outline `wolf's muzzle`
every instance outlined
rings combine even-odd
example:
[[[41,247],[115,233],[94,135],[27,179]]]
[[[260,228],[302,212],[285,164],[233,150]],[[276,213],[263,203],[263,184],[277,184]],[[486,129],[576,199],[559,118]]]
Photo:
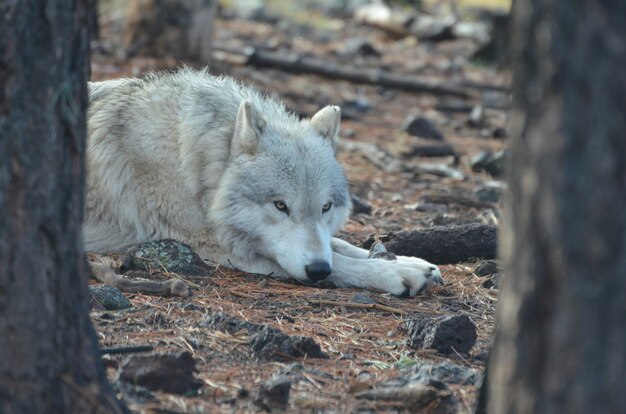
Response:
[[[320,281],[325,279],[329,276],[331,272],[331,268],[328,262],[321,261],[317,261],[305,266],[305,271],[308,278],[314,281]]]

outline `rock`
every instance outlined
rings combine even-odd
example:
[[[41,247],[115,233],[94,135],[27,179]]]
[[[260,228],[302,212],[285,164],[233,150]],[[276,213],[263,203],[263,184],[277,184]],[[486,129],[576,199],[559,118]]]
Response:
[[[405,325],[409,333],[408,345],[413,348],[420,349],[435,349],[442,353],[447,354],[452,353],[455,351],[459,353],[468,353],[475,343],[477,338],[476,326],[472,320],[466,315],[445,316],[439,317],[420,314],[416,314],[405,320]]]
[[[376,304],[377,302],[373,299],[366,293],[358,293],[354,295],[349,299],[349,302],[353,303],[366,304]]]
[[[131,308],[131,304],[118,288],[106,285],[97,285],[89,287],[91,298],[104,308],[106,310],[121,310]]]
[[[123,260],[123,267],[128,270],[165,270],[176,273],[191,275],[206,276],[212,274],[212,269],[207,265],[203,261],[189,246],[173,239],[164,239],[140,244],[136,246],[129,248],[126,255]]]
[[[311,337],[297,336],[290,336],[275,328],[266,325],[254,324],[221,312],[215,312],[204,319],[201,323],[203,327],[233,334],[242,330],[248,331],[250,337],[250,346],[257,357],[262,359],[279,360],[289,357],[327,358],[328,356],[323,352],[318,344]]]
[[[456,20],[454,16],[448,16],[442,17],[420,14],[415,19],[411,25],[410,28],[411,33],[421,40],[436,41],[450,40],[456,38],[453,32],[453,28]]]
[[[503,176],[507,155],[506,151],[499,151],[495,153],[492,153],[488,151],[483,151],[479,154],[471,159],[470,163],[473,171],[477,172],[486,171],[494,177],[498,178]]]
[[[492,132],[492,137],[495,138],[499,139],[506,138],[508,135],[506,128],[502,127],[496,127]]]
[[[261,384],[254,398],[256,404],[260,406],[265,410],[270,411],[273,409],[285,409],[288,403],[292,383],[290,379],[284,376],[279,376]]]
[[[351,193],[351,200],[353,205],[352,214],[353,215],[359,214],[363,214],[370,215],[372,210],[371,205],[361,198]]]
[[[452,145],[445,143],[441,144],[423,145],[415,145],[411,147],[405,156],[408,157],[442,157],[451,156],[458,157],[458,155],[454,149]]]
[[[198,388],[201,384],[194,376],[196,362],[190,353],[185,351],[177,354],[166,354],[143,356],[133,356],[128,359],[121,368],[119,380],[129,383],[142,386],[154,391],[161,391],[178,394],[184,394]]]
[[[347,114],[348,119],[356,118],[358,116],[368,111],[371,107],[370,101],[366,98],[362,96],[358,96],[356,97],[344,100],[341,104],[342,117]]]
[[[500,287],[500,283],[502,278],[502,274],[500,273],[495,273],[491,275],[490,275],[487,280],[484,281],[481,286],[488,289],[499,289]]]
[[[410,165],[410,169],[414,171],[417,174],[428,174],[452,179],[462,181],[468,177],[461,171],[444,164],[415,163]]]
[[[440,140],[444,140],[444,136],[433,124],[433,123],[424,117],[418,116],[409,116],[405,121],[404,125],[403,130],[410,135],[428,139]]]
[[[477,187],[474,191],[474,194],[477,200],[483,202],[487,202],[498,203],[502,196],[506,187],[504,183],[496,181],[491,181]]]
[[[497,262],[494,260],[488,260],[483,262],[474,270],[474,274],[481,277],[491,275],[499,272],[499,268]]]
[[[479,127],[483,126],[485,119],[484,107],[481,105],[476,105],[472,110],[468,118],[468,124],[471,126],[475,127]]]
[[[383,243],[379,241],[375,241],[372,245],[369,250],[368,258],[372,259],[373,258],[379,258],[387,260],[397,260],[396,255],[392,252],[387,251],[387,250]]]
[[[475,385],[479,383],[482,376],[478,370],[449,362],[441,362],[439,363],[419,363],[401,370],[401,374],[402,378],[406,378],[407,382],[416,382],[428,384],[434,381],[446,384],[463,385]]]
[[[339,55],[343,57],[370,56],[376,57],[382,55],[371,43],[364,39],[356,38],[348,38],[345,43],[341,50],[339,51]]]
[[[433,213],[447,213],[449,209],[448,205],[443,204],[439,204],[426,202],[422,202],[415,205],[414,206],[415,210],[417,211]]]

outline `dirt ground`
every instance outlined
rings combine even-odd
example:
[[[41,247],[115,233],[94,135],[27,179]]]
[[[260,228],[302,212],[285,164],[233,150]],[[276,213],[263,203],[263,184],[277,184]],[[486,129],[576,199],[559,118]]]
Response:
[[[473,273],[480,261],[440,266],[446,285],[429,290],[416,298],[399,298],[386,294],[349,289],[314,288],[220,268],[208,277],[180,276],[164,269],[155,271],[147,278],[181,277],[192,286],[193,294],[190,298],[126,295],[134,307],[124,311],[92,311],[92,317],[102,348],[152,345],[151,354],[189,352],[195,359],[200,388],[180,395],[124,384],[117,378],[124,361],[136,354],[104,356],[109,378],[132,411],[146,413],[204,413],[273,411],[298,412],[414,412],[411,393],[384,398],[367,398],[367,392],[406,376],[419,364],[446,362],[482,371],[493,328],[498,290],[482,287],[486,279]],[[508,99],[506,91],[508,75],[489,66],[474,63],[470,58],[479,45],[471,39],[420,41],[413,36],[398,38],[346,18],[319,16],[314,9],[309,25],[280,15],[280,19],[243,19],[234,12],[225,12],[218,17],[215,42],[218,48],[241,48],[244,44],[276,51],[287,51],[349,66],[384,69],[394,73],[427,77],[443,85],[462,85],[470,94],[464,97],[406,91],[260,67],[232,64],[217,57],[211,65],[212,72],[228,74],[282,99],[297,114],[309,115],[328,103],[343,106],[342,141],[374,144],[399,164],[389,169],[348,145],[340,146],[340,155],[353,193],[371,205],[371,212],[354,215],[340,236],[360,246],[369,236],[397,231],[472,223],[499,224],[499,203],[467,203],[476,199],[475,189],[495,179],[489,173],[472,171],[470,160],[481,152],[503,150],[507,141],[498,137],[506,126]],[[286,334],[311,337],[329,358],[258,358],[250,348],[250,335],[243,331],[232,333],[206,328],[201,322],[219,311],[246,321],[275,327]],[[432,349],[413,349],[407,345],[408,331],[404,323],[412,314],[448,316],[467,314],[477,326],[477,341],[469,353],[442,354]],[[105,8],[100,16],[101,40],[94,45],[92,80],[139,75],[149,70],[174,68],[180,64],[173,58],[136,57],[131,59],[120,58],[115,48],[121,26],[119,13]],[[471,412],[480,380],[462,384],[445,383],[437,392],[438,397],[421,407],[421,412]],[[277,376],[288,378],[291,388],[285,405],[272,406],[257,395],[263,383]],[[406,134],[404,127],[409,116],[421,116],[429,120],[445,137],[443,141],[427,140]],[[406,156],[418,146],[448,143],[459,156],[427,157]],[[353,295],[363,292],[383,307],[352,307]],[[365,42],[377,52],[367,53],[346,51],[355,38]],[[471,109],[480,105],[484,110],[484,119],[477,124],[469,121]],[[447,166],[460,174],[438,173],[422,166]],[[452,410],[440,403],[449,396],[456,401]]]

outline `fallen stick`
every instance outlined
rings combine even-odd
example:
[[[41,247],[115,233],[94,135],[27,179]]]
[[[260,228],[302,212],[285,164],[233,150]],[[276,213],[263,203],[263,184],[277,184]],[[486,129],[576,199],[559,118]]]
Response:
[[[101,355],[106,355],[125,354],[132,353],[149,352],[154,350],[154,347],[149,345],[142,345],[138,346],[117,347],[105,348],[101,348]]]
[[[327,305],[336,306],[342,306],[351,308],[372,309],[401,315],[405,315],[406,313],[403,309],[395,308],[380,304],[365,304],[348,302],[324,300],[319,299],[319,300],[310,299],[307,301],[311,304]]]
[[[189,286],[182,281],[174,278],[168,280],[162,281],[134,280],[129,279],[115,273],[108,263],[89,260],[93,278],[105,284],[118,288],[120,291],[128,293],[143,293],[159,295],[172,295],[176,296],[187,297],[191,294]]]
[[[466,262],[474,258],[492,259],[496,257],[497,249],[497,226],[484,224],[469,224],[460,226],[438,227],[416,231],[402,231],[377,237],[386,244],[387,249],[399,255],[419,257],[435,264],[452,264]],[[363,248],[369,248],[376,240],[371,237],[363,244]]]
[[[279,53],[251,47],[246,47],[241,50],[215,45],[212,58],[219,61],[224,61],[231,64],[248,65],[275,68],[294,73],[308,73],[320,75],[332,79],[340,79],[358,83],[370,84],[416,92],[465,97],[472,97],[473,95],[467,88],[451,85],[442,85],[441,81],[413,76],[401,75],[378,69],[360,69],[305,56],[294,54]]]

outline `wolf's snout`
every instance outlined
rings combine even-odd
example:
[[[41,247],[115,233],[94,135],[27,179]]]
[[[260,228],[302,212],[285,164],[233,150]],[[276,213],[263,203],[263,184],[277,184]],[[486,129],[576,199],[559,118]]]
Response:
[[[330,275],[331,271],[330,264],[324,261],[317,261],[305,266],[306,275],[310,279],[314,281],[320,281],[326,279]]]

